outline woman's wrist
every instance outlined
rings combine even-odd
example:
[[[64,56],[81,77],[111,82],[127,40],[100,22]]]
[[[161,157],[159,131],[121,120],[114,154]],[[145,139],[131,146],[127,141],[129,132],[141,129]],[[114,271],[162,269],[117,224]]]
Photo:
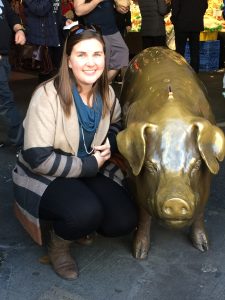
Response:
[[[96,157],[93,155],[86,157],[82,159],[82,170],[80,176],[83,177],[92,177],[96,175],[98,171],[99,167],[98,168],[98,163]]]
[[[22,24],[18,24],[14,25],[13,29],[16,34],[18,31],[22,31],[25,32],[25,29]]]
[[[25,29],[23,28],[21,28],[17,30],[16,33],[19,31],[21,31],[25,32]]]

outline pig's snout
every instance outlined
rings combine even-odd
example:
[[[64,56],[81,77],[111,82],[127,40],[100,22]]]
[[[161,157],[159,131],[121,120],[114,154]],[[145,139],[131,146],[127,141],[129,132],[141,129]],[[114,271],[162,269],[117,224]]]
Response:
[[[184,219],[188,219],[192,217],[192,215],[193,211],[191,207],[187,202],[182,199],[178,198],[172,198],[165,201],[162,207],[162,211],[163,217],[165,217],[167,219],[180,219],[180,220]]]

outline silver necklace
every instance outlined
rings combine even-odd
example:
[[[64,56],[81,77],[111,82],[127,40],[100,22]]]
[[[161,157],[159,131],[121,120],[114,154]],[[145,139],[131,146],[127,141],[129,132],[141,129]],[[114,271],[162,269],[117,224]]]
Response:
[[[81,125],[81,132],[84,146],[85,152],[89,155],[93,153],[94,151],[94,149],[93,149],[90,151],[87,150],[87,146],[86,145],[84,135],[83,128]]]

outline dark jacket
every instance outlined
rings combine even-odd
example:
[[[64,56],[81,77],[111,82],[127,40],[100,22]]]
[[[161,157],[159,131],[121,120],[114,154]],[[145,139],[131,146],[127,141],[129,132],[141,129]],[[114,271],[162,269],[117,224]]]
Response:
[[[170,5],[166,5],[165,0],[138,0],[139,5],[142,18],[141,31],[142,36],[162,36],[166,34],[165,29],[165,27],[164,16],[169,13],[170,9]]]
[[[0,6],[0,31],[1,35],[0,42],[0,54],[8,54],[10,48],[12,32],[14,25],[19,24],[21,24],[20,19],[12,9],[8,1],[2,0],[2,2],[3,6]]]
[[[172,0],[172,13],[171,20],[174,26],[175,31],[184,32],[199,32],[204,30],[203,17],[207,8],[208,8],[208,1],[206,0]]]
[[[27,38],[27,42],[32,44],[39,45],[44,45],[53,47],[57,47],[61,45],[63,41],[63,27],[65,23],[66,19],[62,14],[61,9],[61,0],[24,0],[24,9],[26,24]]]

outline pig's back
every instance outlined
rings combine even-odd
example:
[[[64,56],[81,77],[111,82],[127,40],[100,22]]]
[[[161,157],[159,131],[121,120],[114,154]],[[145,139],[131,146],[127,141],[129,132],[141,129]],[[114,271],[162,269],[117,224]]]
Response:
[[[152,114],[164,106],[168,102],[169,88],[173,93],[174,99],[178,104],[181,103],[195,115],[200,115],[210,120],[212,115],[208,102],[206,90],[204,86],[198,78],[190,66],[186,63],[185,59],[174,51],[161,47],[154,47],[146,49],[132,59],[127,70],[122,88],[120,100],[123,108],[123,113],[125,118],[129,110],[131,104],[138,101],[137,109],[141,120],[143,111],[147,109]]]

